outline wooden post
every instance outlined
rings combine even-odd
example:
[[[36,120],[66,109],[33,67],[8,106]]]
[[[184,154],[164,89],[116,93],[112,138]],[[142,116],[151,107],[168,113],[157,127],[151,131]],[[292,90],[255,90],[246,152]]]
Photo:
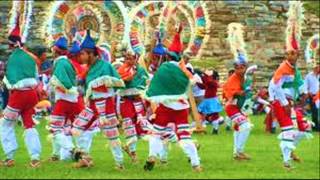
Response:
[[[202,126],[202,121],[201,123],[200,115],[198,111],[196,103],[191,89],[191,85],[189,88],[189,92],[188,97],[189,95],[189,100],[191,108],[191,112],[193,117],[196,124],[196,127],[194,131],[192,132],[199,133],[206,133],[206,129]]]

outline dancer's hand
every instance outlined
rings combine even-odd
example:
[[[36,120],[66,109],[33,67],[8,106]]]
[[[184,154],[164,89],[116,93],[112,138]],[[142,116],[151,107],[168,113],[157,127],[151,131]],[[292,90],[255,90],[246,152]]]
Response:
[[[244,96],[245,95],[245,91],[242,90],[242,91],[236,93],[237,95]]]
[[[287,114],[287,115],[291,116],[291,109],[290,105],[285,105],[287,106],[284,106],[285,111]]]

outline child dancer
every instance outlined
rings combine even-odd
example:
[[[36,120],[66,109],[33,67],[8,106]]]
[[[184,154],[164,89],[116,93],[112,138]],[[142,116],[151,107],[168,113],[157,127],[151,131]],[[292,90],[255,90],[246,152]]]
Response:
[[[122,79],[125,83],[125,88],[118,90],[121,97],[120,103],[120,107],[121,115],[123,119],[123,127],[125,134],[127,143],[124,149],[130,156],[133,162],[137,162],[136,151],[137,136],[141,137],[145,135],[146,132],[142,129],[142,125],[140,123],[147,121],[146,114],[145,106],[140,94],[144,90],[146,86],[146,82],[149,77],[147,72],[138,64],[137,65],[138,56],[134,54],[130,51],[127,51],[125,55],[125,61],[123,65],[118,69],[118,71]]]
[[[241,110],[243,104],[240,104],[240,100],[244,99],[245,95],[244,82],[244,75],[246,71],[247,67],[247,63],[246,52],[244,48],[244,44],[242,34],[242,25],[237,23],[231,23],[228,27],[228,39],[230,44],[231,50],[235,56],[235,60],[234,65],[235,71],[227,80],[223,87],[223,93],[227,101],[225,107],[226,113],[235,125],[234,138],[234,159],[239,160],[248,160],[251,158],[246,154],[244,152],[244,147],[250,133],[251,129],[251,125],[248,120],[245,114]]]
[[[217,90],[219,86],[218,82],[219,76],[217,72],[215,71],[207,71],[203,74],[202,79],[203,83],[197,83],[197,84],[200,88],[205,89],[205,93],[204,100],[199,104],[198,109],[199,113],[202,115],[202,119],[205,120],[209,121],[212,125],[213,127],[212,134],[218,134],[218,131],[219,125],[223,123],[223,117],[220,117],[218,113],[222,111],[222,107],[217,95]]]
[[[231,119],[227,116],[225,117],[226,127],[226,131],[230,131],[231,129],[232,123]],[[228,78],[234,73],[234,69],[232,69],[228,71]],[[227,99],[222,91],[222,95],[223,101],[227,100]]]

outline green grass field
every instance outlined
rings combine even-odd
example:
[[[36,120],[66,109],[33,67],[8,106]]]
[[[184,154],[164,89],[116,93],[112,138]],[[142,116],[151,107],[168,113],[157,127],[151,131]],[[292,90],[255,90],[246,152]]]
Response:
[[[43,148],[42,160],[44,160],[41,167],[37,169],[32,169],[28,167],[29,158],[23,142],[23,132],[21,127],[17,127],[17,135],[20,147],[16,155],[16,166],[12,168],[0,167],[0,179],[11,178],[30,178],[34,179],[39,178],[87,178],[91,179],[96,178],[159,178],[184,178],[252,178],[286,178],[290,179],[295,178],[320,178],[319,161],[319,133],[314,133],[314,139],[310,140],[303,140],[295,152],[304,160],[300,163],[294,163],[295,169],[289,172],[282,168],[282,161],[279,146],[279,142],[275,135],[265,134],[263,127],[263,116],[253,116],[251,119],[255,126],[249,138],[246,148],[246,152],[252,156],[252,160],[244,162],[237,162],[232,159],[232,147],[233,137],[231,131],[226,131],[222,125],[219,135],[213,135],[209,134],[192,136],[201,144],[200,154],[204,172],[200,173],[196,173],[192,172],[185,156],[177,145],[172,144],[170,148],[168,165],[164,166],[157,164],[154,170],[146,173],[143,169],[143,165],[148,153],[148,144],[140,140],[138,144],[138,154],[140,162],[137,164],[131,164],[127,155],[125,158],[125,163],[126,169],[122,172],[115,170],[113,161],[110,150],[106,146],[106,140],[100,133],[94,140],[92,154],[95,164],[95,166],[89,169],[72,169],[72,162],[60,162],[54,163],[45,161],[50,157],[51,149],[51,145],[46,139],[48,133],[44,127],[44,123],[37,128],[40,130]],[[0,157],[4,158],[3,152],[0,152]],[[208,133],[212,128],[208,127]]]

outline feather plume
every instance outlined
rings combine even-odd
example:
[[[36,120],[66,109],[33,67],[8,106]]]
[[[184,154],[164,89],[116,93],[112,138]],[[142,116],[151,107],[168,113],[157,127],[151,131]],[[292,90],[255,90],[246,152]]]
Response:
[[[305,59],[308,65],[309,64],[314,64],[316,60],[316,52],[319,48],[319,34],[316,34],[314,35],[308,39],[307,44],[305,51]]]
[[[243,37],[243,26],[239,23],[230,23],[228,26],[228,37],[227,39],[230,45],[230,48],[236,62],[245,60],[245,64],[247,61],[247,53],[245,49],[245,43]]]
[[[304,18],[303,11],[304,13],[303,4],[303,3],[299,1],[289,1],[289,9],[287,13],[288,18],[287,22],[286,35],[286,51],[298,50],[300,49],[301,31]]]

